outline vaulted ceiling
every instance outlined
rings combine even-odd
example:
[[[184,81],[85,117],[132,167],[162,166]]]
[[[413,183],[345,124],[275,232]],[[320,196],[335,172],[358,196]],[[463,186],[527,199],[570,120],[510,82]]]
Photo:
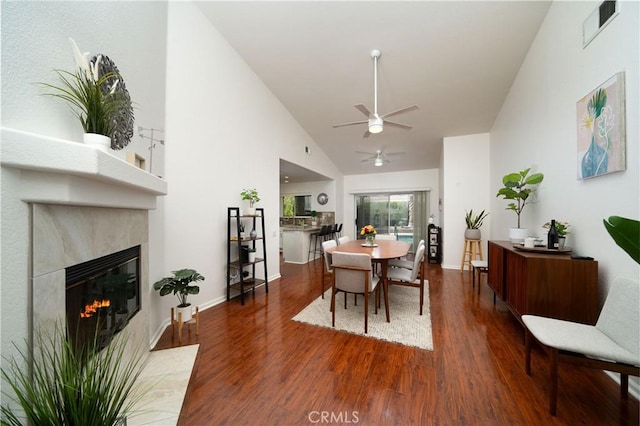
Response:
[[[228,2],[211,1],[197,3],[205,15],[345,175],[438,168],[443,137],[480,133],[489,131],[550,5],[547,1],[452,1],[370,2],[366,1]],[[365,124],[334,128],[336,124],[368,119],[354,105],[363,104],[373,112],[374,79],[371,52],[374,48],[381,51],[378,67],[378,113],[383,114],[416,104],[420,109],[395,116],[391,120],[414,127],[409,131],[385,125],[383,132],[364,138]],[[365,160],[377,151],[400,153],[389,158],[382,167],[374,167],[373,159]]]

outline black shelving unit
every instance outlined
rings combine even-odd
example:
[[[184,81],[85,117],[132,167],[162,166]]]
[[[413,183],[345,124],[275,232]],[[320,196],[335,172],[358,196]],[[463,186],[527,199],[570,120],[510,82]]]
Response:
[[[264,208],[256,208],[256,215],[240,215],[240,207],[228,207],[227,246],[227,301],[231,300],[231,288],[239,289],[241,304],[244,305],[244,294],[250,291],[255,292],[255,288],[264,285],[266,293],[268,292],[267,257],[264,218]],[[249,227],[256,230],[256,236],[251,237],[249,232],[245,232],[245,236],[241,237],[241,224],[245,225],[245,230]],[[259,263],[263,265],[264,271],[264,279],[256,278],[256,267]],[[247,250],[242,247],[246,247],[256,251],[256,258],[253,262],[249,262]],[[233,246],[237,247],[237,258],[232,258],[232,250]],[[237,273],[237,282],[235,278],[234,269]]]
[[[429,263],[440,264],[442,261],[442,251],[441,232],[441,228],[436,226],[433,224],[428,224],[428,259]]]

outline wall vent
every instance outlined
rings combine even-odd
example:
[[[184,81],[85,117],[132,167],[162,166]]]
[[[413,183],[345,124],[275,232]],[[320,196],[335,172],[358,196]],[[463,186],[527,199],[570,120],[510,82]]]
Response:
[[[619,14],[619,6],[617,0],[605,0],[599,4],[599,5],[589,16],[583,23],[583,49]]]

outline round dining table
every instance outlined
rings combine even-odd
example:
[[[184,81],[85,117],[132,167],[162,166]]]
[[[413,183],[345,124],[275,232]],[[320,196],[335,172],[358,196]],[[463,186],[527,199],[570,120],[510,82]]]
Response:
[[[331,254],[335,252],[354,253],[366,253],[371,256],[372,262],[379,263],[381,267],[381,279],[384,293],[386,317],[388,323],[390,321],[389,305],[388,296],[388,287],[387,272],[389,260],[399,258],[407,255],[410,248],[410,244],[404,241],[390,240],[374,240],[374,247],[366,246],[365,240],[352,240],[328,249],[327,253]]]

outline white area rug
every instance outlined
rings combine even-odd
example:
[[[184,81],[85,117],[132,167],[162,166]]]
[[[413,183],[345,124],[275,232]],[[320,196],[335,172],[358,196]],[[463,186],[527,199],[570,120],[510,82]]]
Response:
[[[364,296],[358,296],[358,305],[354,307],[354,297],[350,293],[347,298],[347,310],[344,309],[344,293],[337,293],[336,298],[336,314],[335,329],[381,340],[398,343],[433,351],[433,346],[429,299],[428,282],[425,280],[423,315],[419,316],[419,289],[399,286],[390,286],[389,293],[390,316],[391,322],[386,322],[386,316],[384,306],[384,300],[381,293],[381,307],[376,315],[374,311],[374,303],[375,297],[370,297],[368,334],[364,334]],[[331,288],[325,292],[325,299],[319,297],[293,318],[292,320],[324,327],[332,328],[330,307],[331,295]]]
[[[191,345],[156,351],[150,353],[139,379],[138,386],[144,391],[144,395],[137,403],[127,419],[127,426],[173,426],[177,424],[200,344]]]

